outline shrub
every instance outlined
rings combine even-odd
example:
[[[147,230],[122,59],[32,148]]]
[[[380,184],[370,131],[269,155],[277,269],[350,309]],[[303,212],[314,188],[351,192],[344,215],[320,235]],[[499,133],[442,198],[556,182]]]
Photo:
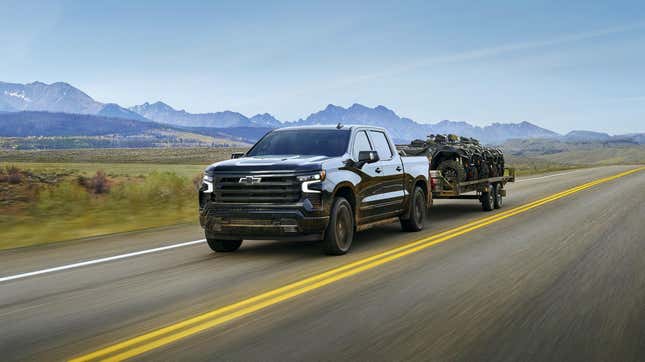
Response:
[[[95,194],[101,194],[108,193],[110,188],[109,182],[106,175],[104,171],[98,170],[94,176],[93,176],[89,185],[91,191]]]
[[[6,180],[11,184],[18,184],[22,182],[22,175],[17,167],[13,166],[9,166],[6,170],[7,175]]]

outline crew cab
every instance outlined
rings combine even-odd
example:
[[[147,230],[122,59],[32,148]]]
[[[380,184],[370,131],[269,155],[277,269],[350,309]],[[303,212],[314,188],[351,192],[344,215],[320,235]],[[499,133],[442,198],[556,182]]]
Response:
[[[346,253],[350,248],[356,232],[381,224],[400,222],[404,231],[418,231],[423,228],[427,207],[433,202],[429,185],[429,160],[425,157],[401,157],[386,130],[378,127],[355,125],[339,126],[306,126],[281,128],[269,132],[244,154],[233,154],[232,159],[215,163],[206,168],[199,192],[200,223],[204,230],[208,245],[216,252],[230,252],[238,249],[243,240],[270,239],[322,240],[323,249],[327,254],[338,255]]]

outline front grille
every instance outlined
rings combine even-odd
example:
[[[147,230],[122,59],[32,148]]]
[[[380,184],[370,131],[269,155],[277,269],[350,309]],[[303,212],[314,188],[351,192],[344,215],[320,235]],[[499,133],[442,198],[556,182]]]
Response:
[[[249,175],[215,175],[214,180],[214,184],[213,201],[221,203],[294,203],[300,200],[301,194],[301,184],[297,179],[295,175],[289,175],[280,174],[276,175],[254,175],[252,176],[260,179],[251,183],[240,182],[240,179],[246,178]]]

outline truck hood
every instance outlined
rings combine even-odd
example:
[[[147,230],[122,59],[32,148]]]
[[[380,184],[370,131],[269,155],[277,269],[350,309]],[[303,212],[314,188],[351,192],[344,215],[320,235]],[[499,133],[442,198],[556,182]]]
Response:
[[[215,163],[206,168],[206,173],[210,174],[218,172],[241,172],[272,171],[281,171],[300,172],[317,171],[322,170],[323,162],[330,157],[322,156],[307,156],[291,155],[289,156],[265,156],[247,157],[223,161]]]

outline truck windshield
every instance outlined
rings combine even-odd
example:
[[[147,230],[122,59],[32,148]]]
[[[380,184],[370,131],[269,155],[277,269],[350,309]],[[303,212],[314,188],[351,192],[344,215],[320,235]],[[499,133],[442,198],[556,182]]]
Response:
[[[332,157],[336,157],[345,153],[347,149],[350,135],[350,130],[343,130],[299,129],[293,130],[275,131],[268,134],[259,141],[247,154],[247,156],[288,155],[315,155]]]

